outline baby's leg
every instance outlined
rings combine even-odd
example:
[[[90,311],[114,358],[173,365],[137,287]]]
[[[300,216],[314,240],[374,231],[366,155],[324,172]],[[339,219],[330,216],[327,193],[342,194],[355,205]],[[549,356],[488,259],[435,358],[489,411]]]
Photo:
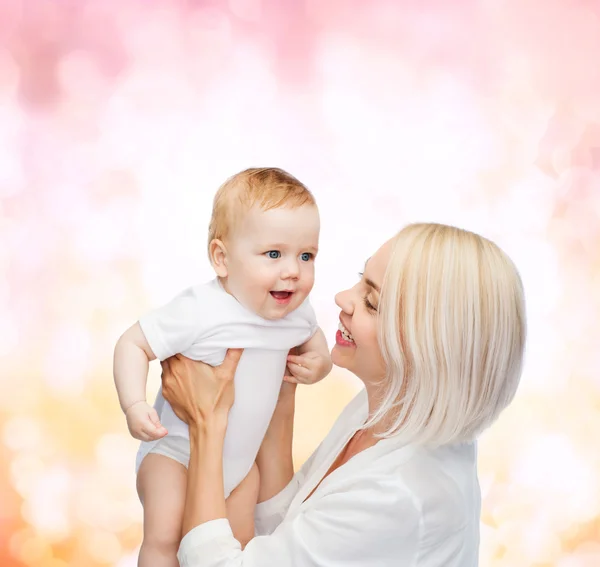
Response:
[[[168,457],[158,454],[150,453],[145,457],[140,466],[137,478],[137,489],[144,511],[143,540],[138,561],[138,567],[179,567],[177,553],[181,538],[182,522],[186,493],[187,469],[180,463]]]
[[[259,486],[259,471],[255,462],[251,470],[245,478],[231,493],[226,501],[226,513],[234,535],[244,548],[249,541],[254,537],[254,513],[258,498]]]

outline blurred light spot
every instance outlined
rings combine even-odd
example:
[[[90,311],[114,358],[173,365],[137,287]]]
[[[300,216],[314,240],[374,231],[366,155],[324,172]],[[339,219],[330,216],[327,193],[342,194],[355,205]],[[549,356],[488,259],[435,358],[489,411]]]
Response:
[[[198,62],[202,62],[202,69],[206,71],[215,71],[215,66],[221,63],[225,63],[224,54],[229,48],[233,42],[231,21],[221,11],[213,8],[199,8],[192,13],[189,18],[187,23],[188,39],[188,47],[190,51],[200,53],[207,49],[213,50],[213,57],[209,58],[196,58]],[[192,59],[191,64],[198,64]]]
[[[229,6],[232,13],[236,16],[243,19],[256,22],[260,21],[262,10],[262,0],[229,0]]]
[[[126,302],[128,298],[127,294],[128,290],[127,280],[116,273],[114,274],[105,274],[103,280],[94,287],[94,297],[99,308],[110,309],[111,311],[127,307]]]
[[[135,488],[134,457],[136,449],[132,448],[129,461],[121,472],[101,467],[96,467],[91,474],[79,479],[76,491],[76,497],[73,504],[73,512],[78,522],[91,526],[100,530],[120,533],[139,521],[140,515],[140,508]]]
[[[90,536],[87,542],[87,548],[92,559],[100,563],[114,564],[118,560],[121,553],[121,546],[117,537],[113,533],[95,530]]]
[[[19,455],[10,463],[10,469],[12,484],[21,496],[26,497],[30,494],[40,478],[43,475],[45,468],[44,462],[39,457],[31,455]]]
[[[0,124],[2,124],[2,128],[0,128],[0,198],[12,197],[19,193],[24,184],[24,175],[21,160],[18,153],[18,132],[21,125],[21,116],[19,112],[16,108],[8,106],[3,107],[0,103]]]
[[[8,280],[4,277],[2,275],[3,268],[2,263],[3,259],[0,255],[0,315],[7,306],[10,298],[10,288]]]
[[[92,264],[99,266],[124,256],[132,256],[136,242],[135,238],[131,233],[132,214],[135,209],[135,204],[131,199],[121,198],[118,202],[94,212],[90,212],[80,220],[78,228],[79,238],[74,244],[82,264]]]
[[[63,560],[58,558],[53,557],[51,558],[47,558],[41,563],[35,565],[35,567],[71,567],[72,565]]]
[[[52,552],[48,542],[38,535],[32,533],[31,529],[27,529],[14,533],[9,541],[9,548],[12,556],[24,562],[25,564],[37,567],[43,561],[51,557]]]
[[[19,340],[19,336],[17,328],[11,316],[5,311],[0,319],[0,357],[9,355],[17,347]],[[9,378],[8,377],[5,373],[5,378]]]
[[[8,99],[14,98],[18,86],[20,74],[19,66],[10,52],[10,51],[0,46],[0,92],[2,92],[2,96]]]
[[[52,333],[51,342],[48,353],[44,362],[44,373],[43,377],[48,386],[53,390],[67,396],[76,396],[81,394],[84,387],[85,375],[88,365],[91,345],[90,344],[89,329],[82,325],[73,323],[64,325]]]
[[[132,466],[132,454],[139,443],[126,434],[108,434],[102,436],[98,441],[96,448],[96,458],[100,467],[117,471],[122,474],[122,471]]]
[[[134,552],[123,557],[116,563],[115,567],[137,567],[138,563],[139,550],[139,546]]]
[[[593,518],[598,510],[598,481],[590,466],[576,451],[569,439],[563,435],[545,435],[533,440],[526,453],[512,468],[511,475],[515,483],[524,488],[553,495],[553,500],[545,503],[544,508],[561,509],[561,523],[565,528],[572,522],[583,521]],[[547,465],[552,462],[552,466]]]
[[[542,516],[535,518],[530,518],[529,528],[523,535],[523,551],[525,556],[530,562],[530,564],[539,563],[548,563],[552,564],[559,555],[561,551],[561,543],[556,531],[553,528],[552,521]]]
[[[586,542],[578,547],[578,548],[567,556],[562,558],[556,563],[556,567],[598,567],[600,564],[600,543],[596,542]]]
[[[70,472],[62,465],[53,465],[37,478],[30,491],[23,506],[22,514],[24,519],[30,523],[38,532],[46,538],[55,541],[61,540],[70,533],[71,525],[69,514],[69,500],[72,478]]]
[[[37,449],[41,441],[42,436],[38,422],[33,418],[26,416],[17,416],[8,421],[4,427],[3,436],[4,444],[14,451],[31,451]]]
[[[26,540],[21,547],[18,556],[25,564],[37,567],[45,562],[46,560],[51,559],[52,553],[51,549],[47,541],[41,537],[37,536]]]
[[[244,93],[244,107],[249,110],[262,108],[273,111],[272,106],[278,92],[277,78],[273,75],[265,61],[264,54],[261,50],[252,45],[241,45],[235,51],[236,65],[235,78],[227,88],[227,92],[234,93],[242,89]],[[264,121],[263,116],[260,123]]]
[[[19,531],[15,531],[9,540],[9,547],[12,557],[18,557],[25,542],[26,541],[34,536],[32,531],[30,528],[26,528]]]
[[[61,60],[58,73],[64,90],[71,96],[77,97],[94,98],[104,95],[103,82],[98,72],[97,66],[89,53],[79,50],[74,50],[70,52]]]

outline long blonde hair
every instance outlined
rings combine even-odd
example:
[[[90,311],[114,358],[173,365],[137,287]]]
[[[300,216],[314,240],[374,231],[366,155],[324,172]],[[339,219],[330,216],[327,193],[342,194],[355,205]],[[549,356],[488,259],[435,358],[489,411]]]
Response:
[[[526,336],[526,321],[524,295],[521,279],[513,262],[497,245],[479,235],[454,227],[436,224],[412,224],[396,235],[383,283],[379,309],[379,343],[389,372],[382,386],[380,405],[364,427],[368,427],[385,419],[390,425],[381,436],[400,435],[409,443],[438,445],[472,440],[493,422],[514,397],[521,376]]]

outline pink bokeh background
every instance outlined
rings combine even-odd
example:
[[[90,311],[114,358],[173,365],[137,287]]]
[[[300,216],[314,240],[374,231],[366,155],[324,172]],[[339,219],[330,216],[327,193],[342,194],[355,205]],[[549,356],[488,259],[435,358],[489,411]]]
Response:
[[[403,0],[197,0],[0,0],[0,564],[4,567],[134,567],[141,536],[141,507],[135,494],[134,461],[136,442],[130,439],[113,390],[110,361],[115,340],[143,311],[163,303],[185,286],[212,277],[204,250],[212,196],[224,178],[250,165],[276,165],[287,169],[311,187],[321,207],[323,230],[313,304],[331,343],[338,320],[333,294],[356,281],[356,273],[376,247],[410,221],[439,221],[475,230],[497,241],[516,261],[526,286],[530,331],[526,368],[517,400],[480,442],[480,473],[483,495],[481,567],[591,567],[600,565],[600,241],[600,5],[597,0]],[[359,386],[356,379],[337,368],[325,382],[300,391],[295,459],[299,466],[307,457]],[[150,399],[159,385],[156,366],[149,382]]]

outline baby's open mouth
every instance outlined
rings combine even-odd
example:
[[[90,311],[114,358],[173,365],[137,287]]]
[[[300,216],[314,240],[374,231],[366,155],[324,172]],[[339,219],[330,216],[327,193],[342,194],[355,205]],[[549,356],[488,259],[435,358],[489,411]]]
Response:
[[[271,295],[277,300],[285,300],[289,298],[292,294],[294,292],[286,291],[270,291]]]

